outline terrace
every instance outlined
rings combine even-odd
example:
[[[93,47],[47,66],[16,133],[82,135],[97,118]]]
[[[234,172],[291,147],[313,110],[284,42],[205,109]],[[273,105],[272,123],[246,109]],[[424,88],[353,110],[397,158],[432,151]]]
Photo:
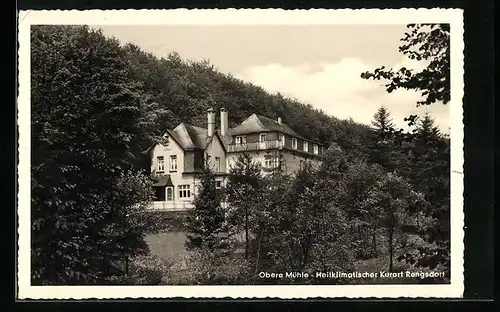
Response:
[[[247,143],[233,144],[228,145],[228,147],[227,151],[230,152],[253,151],[264,150],[272,149],[281,148],[283,147],[283,142],[278,140],[271,140],[269,141],[264,141]]]

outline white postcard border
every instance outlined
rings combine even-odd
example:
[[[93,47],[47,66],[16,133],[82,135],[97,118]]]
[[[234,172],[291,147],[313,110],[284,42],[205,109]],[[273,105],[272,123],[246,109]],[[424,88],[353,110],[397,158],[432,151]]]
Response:
[[[281,298],[285,299],[300,298],[396,298],[400,297],[411,298],[457,298],[462,296],[464,287],[463,266],[464,239],[463,184],[463,71],[463,11],[456,9],[408,9],[388,10],[368,9],[352,10],[348,9],[336,10],[228,9],[224,10],[90,10],[84,11],[72,10],[64,11],[58,10],[20,11],[18,15],[19,27],[18,39],[19,45],[19,83],[18,104],[19,146],[18,183],[18,299],[67,299],[176,298]],[[451,285],[326,285],[235,286],[31,286],[30,237],[31,233],[30,214],[31,197],[30,144],[31,129],[30,124],[30,26],[45,24],[138,25],[176,24],[181,25],[207,24],[214,25],[253,25],[360,24],[406,24],[411,23],[449,23],[451,27],[451,94],[450,111],[451,165]]]

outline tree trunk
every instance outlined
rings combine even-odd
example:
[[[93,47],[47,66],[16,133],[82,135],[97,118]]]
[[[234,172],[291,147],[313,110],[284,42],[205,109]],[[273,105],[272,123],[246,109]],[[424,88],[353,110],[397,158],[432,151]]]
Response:
[[[248,259],[249,247],[249,237],[248,220],[248,208],[245,204],[245,259]]]
[[[377,256],[377,252],[376,237],[376,231],[374,228],[372,235],[372,257],[376,257]]]
[[[129,260],[127,255],[125,258],[125,271],[127,277],[129,274]]]
[[[260,252],[262,237],[263,233],[263,229],[262,227],[259,231],[258,236],[257,248],[256,257],[256,262],[254,276],[253,281],[255,285],[255,279],[257,275],[259,266],[260,258]]]
[[[393,258],[394,248],[393,244],[394,226],[394,216],[395,215],[391,214],[391,221],[389,229],[388,241],[389,257],[389,272],[392,272],[393,270]]]

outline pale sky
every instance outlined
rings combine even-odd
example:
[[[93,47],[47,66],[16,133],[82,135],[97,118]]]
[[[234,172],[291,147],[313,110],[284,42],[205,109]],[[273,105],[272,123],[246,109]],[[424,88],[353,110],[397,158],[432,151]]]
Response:
[[[423,66],[408,59],[398,52],[399,41],[406,29],[406,25],[289,25],[278,26],[266,25],[222,25],[218,26],[202,25],[164,25],[159,26],[100,26],[105,35],[115,37],[123,43],[130,42],[159,57],[165,57],[171,52],[178,52],[182,58],[196,60],[209,59],[220,71],[260,86],[271,93],[279,92],[283,95],[311,105],[333,116],[343,119],[351,118],[358,122],[369,124],[374,114],[382,104],[388,108],[397,126],[405,127],[404,117],[415,113],[421,115],[427,110],[443,132],[449,133],[449,106],[438,103],[417,109],[415,103],[420,97],[419,93],[403,90],[387,93],[381,81],[365,80],[359,77],[363,71],[372,70],[382,65],[397,68],[403,66],[417,69]]]

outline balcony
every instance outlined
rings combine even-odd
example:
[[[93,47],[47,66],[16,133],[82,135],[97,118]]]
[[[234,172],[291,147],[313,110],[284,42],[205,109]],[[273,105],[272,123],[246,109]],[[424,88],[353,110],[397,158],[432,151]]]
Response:
[[[186,211],[194,207],[191,201],[153,201],[149,207],[148,208],[149,210],[164,211]]]
[[[194,208],[193,202],[191,201],[154,201],[150,203],[146,210],[163,211],[187,211]],[[229,206],[227,202],[223,201],[221,203],[221,207],[224,208],[228,208]]]
[[[278,148],[282,148],[284,143],[278,140],[273,140],[271,141],[253,142],[249,143],[235,144],[228,145],[228,152],[237,152],[252,151],[265,150]]]

